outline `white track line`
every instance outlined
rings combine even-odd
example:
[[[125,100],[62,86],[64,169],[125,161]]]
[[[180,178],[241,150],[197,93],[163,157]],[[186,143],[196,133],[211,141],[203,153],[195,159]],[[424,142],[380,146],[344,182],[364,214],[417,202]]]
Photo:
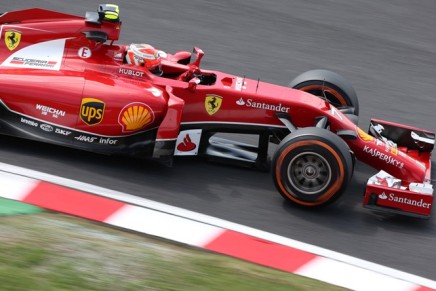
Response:
[[[169,214],[218,227],[231,230],[270,241],[287,246],[295,248],[356,267],[371,271],[397,279],[432,288],[436,290],[436,281],[411,274],[388,267],[319,247],[298,241],[277,235],[220,219],[191,211],[135,196],[85,183],[48,174],[3,163],[0,163],[0,171],[49,182],[86,192],[117,200]],[[302,274],[309,271],[301,270]]]

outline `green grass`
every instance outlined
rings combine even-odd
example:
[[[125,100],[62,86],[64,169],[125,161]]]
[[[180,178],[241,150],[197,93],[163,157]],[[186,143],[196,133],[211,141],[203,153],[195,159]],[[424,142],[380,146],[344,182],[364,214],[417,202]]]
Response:
[[[159,239],[122,231],[81,219],[53,213],[42,213],[29,215],[0,217],[0,266],[1,290],[106,290],[241,290],[346,290],[319,281],[264,267],[199,249],[173,243]]]

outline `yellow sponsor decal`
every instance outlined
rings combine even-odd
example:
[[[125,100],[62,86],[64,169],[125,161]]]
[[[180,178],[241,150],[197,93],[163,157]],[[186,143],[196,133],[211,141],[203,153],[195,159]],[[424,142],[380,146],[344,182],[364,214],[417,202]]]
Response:
[[[222,97],[217,95],[207,95],[205,99],[205,108],[208,114],[211,115],[212,115],[218,112],[222,104]]]
[[[105,103],[103,101],[93,98],[83,98],[82,101],[80,111],[80,117],[82,121],[88,125],[92,126],[100,123],[102,120],[104,116]]]
[[[140,130],[146,127],[146,126],[154,121],[154,115],[151,109],[148,105],[139,102],[135,102],[127,105],[121,110],[118,121],[121,126],[123,127],[123,131],[127,132],[130,131],[135,131]]]
[[[18,47],[19,44],[21,39],[21,33],[17,31],[6,31],[5,33],[4,40],[7,47],[10,51],[11,51]]]
[[[358,135],[363,141],[368,142],[372,142],[374,139],[374,137],[366,133],[362,130],[359,128],[357,128],[357,131]]]

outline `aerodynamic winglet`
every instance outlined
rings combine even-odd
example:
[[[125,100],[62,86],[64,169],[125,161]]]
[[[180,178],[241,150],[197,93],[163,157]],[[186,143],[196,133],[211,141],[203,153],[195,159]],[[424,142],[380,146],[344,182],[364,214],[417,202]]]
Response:
[[[31,20],[38,21],[40,22],[46,20],[51,21],[54,19],[82,19],[84,18],[75,15],[67,14],[49,10],[38,8],[29,9],[14,11],[3,13],[0,17],[0,24],[13,23],[18,23],[22,21]]]

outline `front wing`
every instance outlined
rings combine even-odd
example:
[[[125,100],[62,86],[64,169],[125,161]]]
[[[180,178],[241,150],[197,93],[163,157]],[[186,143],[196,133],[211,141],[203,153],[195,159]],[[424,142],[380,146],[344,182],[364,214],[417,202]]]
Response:
[[[411,127],[379,120],[372,119],[368,133],[385,142],[389,142],[395,145],[399,150],[413,158],[416,162],[426,168],[426,175],[424,181],[403,181],[394,177],[382,170],[373,176],[368,180],[364,196],[363,207],[384,212],[399,214],[421,218],[430,218],[433,202],[433,186],[431,183],[431,151],[433,150],[435,141],[435,134],[421,129]]]

